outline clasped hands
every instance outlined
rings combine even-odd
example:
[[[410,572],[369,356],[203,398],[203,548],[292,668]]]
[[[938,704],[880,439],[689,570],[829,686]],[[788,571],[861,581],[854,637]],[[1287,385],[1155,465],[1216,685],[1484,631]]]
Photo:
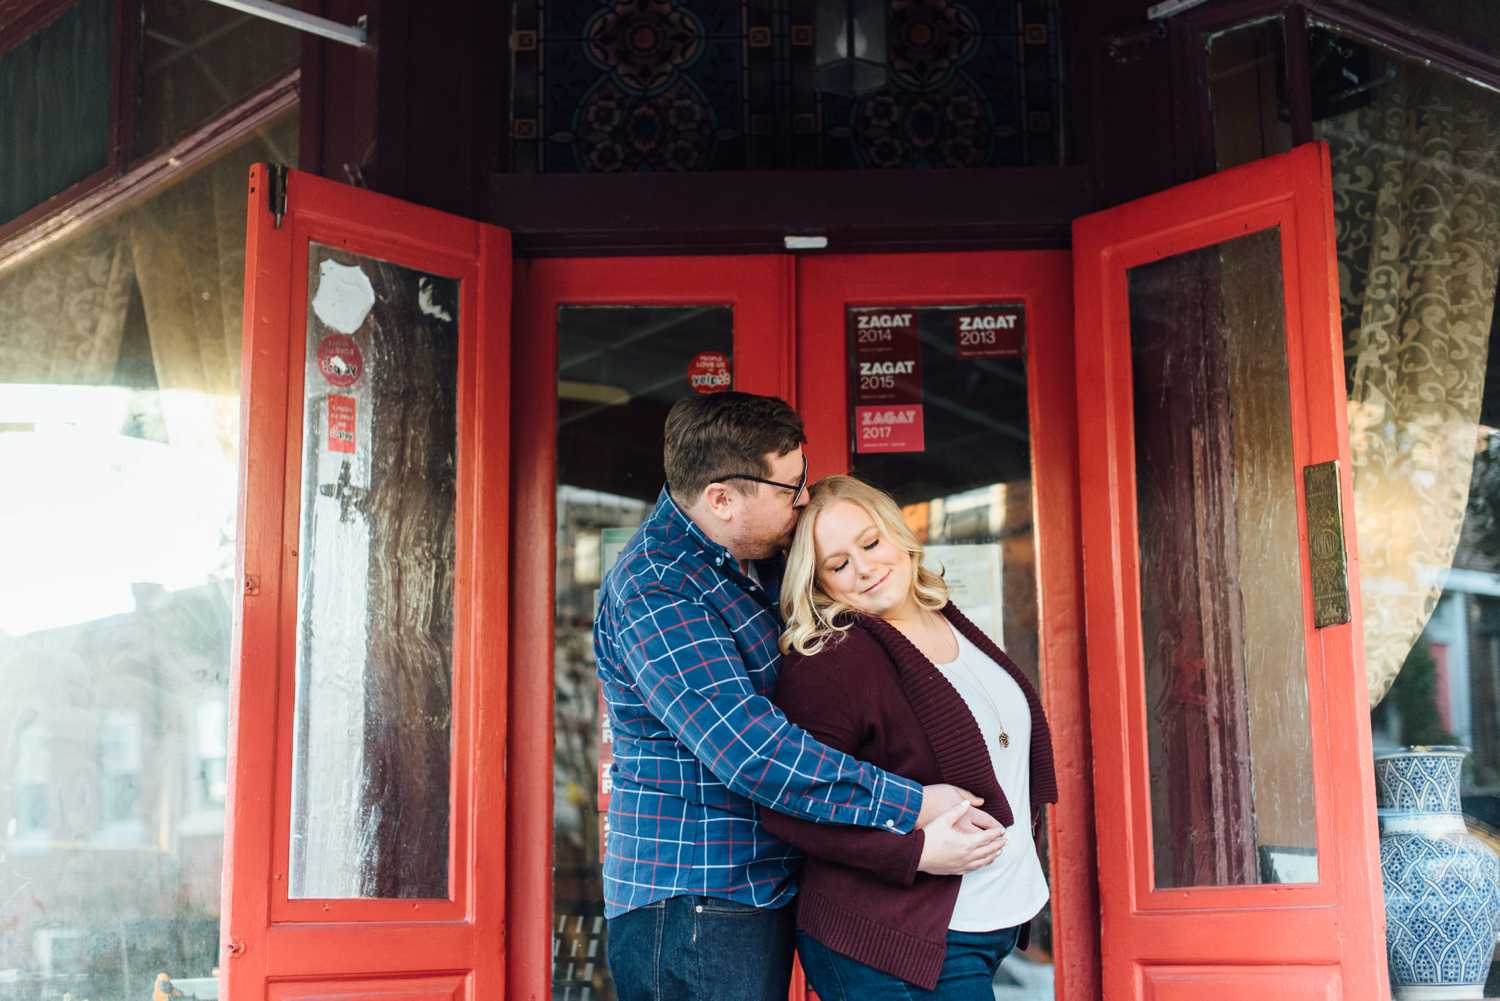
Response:
[[[924,842],[917,870],[936,875],[960,875],[982,868],[995,860],[1006,843],[1006,829],[992,816],[978,808],[984,800],[958,787],[947,784],[925,786],[918,826],[923,832]]]

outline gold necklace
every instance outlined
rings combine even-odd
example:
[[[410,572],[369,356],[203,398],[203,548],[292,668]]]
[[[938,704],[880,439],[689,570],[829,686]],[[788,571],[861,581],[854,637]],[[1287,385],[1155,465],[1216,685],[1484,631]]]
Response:
[[[954,635],[957,642],[958,652],[956,658],[948,665],[960,669],[972,687],[976,687],[986,702],[990,707],[999,726],[998,743],[1003,748],[1008,748],[1010,744],[1010,738],[997,703],[990,695],[987,687],[982,680],[977,678],[964,663],[964,647],[958,633],[954,630]]]

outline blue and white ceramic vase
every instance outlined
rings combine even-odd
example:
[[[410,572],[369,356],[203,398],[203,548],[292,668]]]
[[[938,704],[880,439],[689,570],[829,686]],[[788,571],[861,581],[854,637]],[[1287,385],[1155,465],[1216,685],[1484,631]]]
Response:
[[[1489,969],[1500,921],[1500,861],[1487,846],[1467,833],[1460,806],[1459,777],[1466,747],[1411,747],[1375,756],[1382,875],[1385,895],[1389,965],[1395,1001],[1435,1001],[1439,999],[1479,999]]]

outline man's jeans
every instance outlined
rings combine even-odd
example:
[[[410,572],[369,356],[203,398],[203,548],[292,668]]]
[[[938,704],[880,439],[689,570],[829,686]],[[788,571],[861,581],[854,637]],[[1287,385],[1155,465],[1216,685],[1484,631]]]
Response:
[[[947,932],[947,950],[939,982],[935,990],[927,991],[834,951],[804,932],[796,932],[797,946],[808,981],[823,1001],[994,1001],[993,979],[1000,964],[1016,945],[1020,928],[1014,927],[993,931],[976,933],[953,931]]]
[[[608,921],[608,961],[620,1001],[786,1001],[793,953],[795,906],[773,910],[761,909],[719,898],[699,896],[678,896],[638,908]]]

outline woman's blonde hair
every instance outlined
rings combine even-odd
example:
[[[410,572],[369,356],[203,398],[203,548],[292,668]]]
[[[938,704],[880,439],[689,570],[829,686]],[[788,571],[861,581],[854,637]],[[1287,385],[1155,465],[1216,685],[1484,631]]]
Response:
[[[784,654],[794,650],[805,655],[818,654],[831,639],[847,630],[853,621],[842,613],[853,611],[849,606],[828,596],[818,585],[814,530],[819,513],[839,501],[848,501],[860,507],[872,518],[881,534],[906,551],[913,561],[912,587],[918,605],[935,611],[948,603],[948,588],[942,576],[922,565],[922,545],[906,523],[894,499],[882,490],[852,476],[836,475],[824,478],[810,487],[808,503],[801,516],[787,559],[780,600],[785,628],[778,645]]]

